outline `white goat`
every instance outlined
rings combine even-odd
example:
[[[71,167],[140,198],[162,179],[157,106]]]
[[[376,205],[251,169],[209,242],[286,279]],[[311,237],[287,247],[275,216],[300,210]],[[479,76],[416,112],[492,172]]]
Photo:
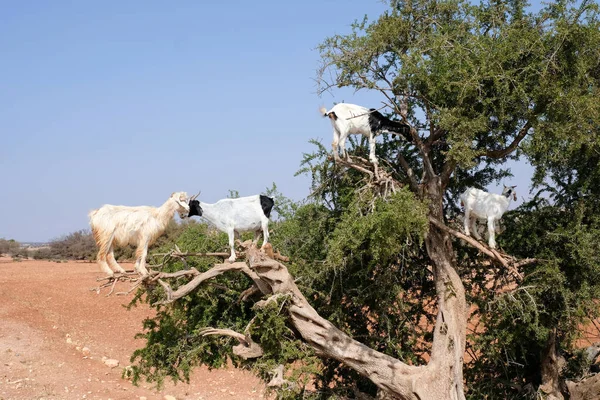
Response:
[[[488,243],[491,248],[496,248],[495,233],[495,224],[507,210],[511,200],[511,196],[516,202],[516,195],[515,186],[505,186],[501,195],[489,193],[475,188],[468,188],[465,192],[460,195],[461,203],[465,208],[464,227],[466,235],[471,235],[470,228],[472,229],[473,236],[478,240],[482,239],[477,231],[476,222],[477,219],[487,220],[488,230]]]
[[[227,233],[229,238],[229,244],[231,251],[230,262],[236,261],[236,254],[234,248],[234,238],[239,236],[240,233],[251,231],[255,233],[253,242],[257,243],[261,230],[264,238],[263,247],[268,241],[269,237],[268,226],[270,214],[274,204],[273,198],[262,195],[255,195],[253,196],[243,197],[231,199],[223,199],[213,204],[204,203],[194,199],[190,201],[190,216],[198,215],[203,217],[213,224],[220,230]]]
[[[378,163],[375,153],[375,136],[384,132],[401,135],[411,142],[409,125],[395,121],[390,120],[374,109],[370,109],[357,105],[346,103],[341,103],[336,105],[328,111],[322,106],[320,112],[326,117],[330,118],[333,128],[333,143],[332,143],[334,158],[339,159],[338,151],[341,151],[342,156],[348,157],[345,147],[345,142],[349,134],[362,134],[368,138],[370,150],[369,159],[374,164]]]
[[[125,206],[105,205],[98,209],[92,210],[89,214],[91,229],[98,248],[97,261],[102,271],[111,276],[114,274],[110,267],[119,272],[126,272],[116,261],[114,255],[114,245],[121,247],[130,244],[137,245],[135,268],[137,272],[143,276],[148,274],[145,264],[148,248],[157,238],[163,234],[169,222],[177,211],[181,218],[187,218],[190,211],[187,192],[175,192],[170,197],[161,207],[139,206],[135,207]]]

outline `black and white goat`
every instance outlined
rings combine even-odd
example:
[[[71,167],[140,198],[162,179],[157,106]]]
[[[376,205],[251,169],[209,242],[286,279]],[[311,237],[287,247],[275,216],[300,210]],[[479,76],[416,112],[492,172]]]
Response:
[[[517,200],[516,195],[515,186],[504,186],[502,194],[494,194],[475,188],[468,188],[465,192],[460,195],[461,203],[465,210],[464,223],[464,227],[466,235],[471,235],[471,228],[474,237],[479,241],[481,238],[477,230],[476,219],[487,220],[489,238],[488,243],[491,248],[496,248],[495,233],[495,228],[496,221],[499,221],[508,208],[512,197],[513,200]]]
[[[190,210],[189,216],[202,216],[220,230],[227,233],[229,238],[229,244],[231,251],[230,262],[236,261],[236,254],[234,248],[234,238],[243,232],[247,232],[251,231],[255,233],[254,240],[256,244],[261,231],[263,234],[263,246],[268,242],[269,236],[268,227],[269,219],[274,203],[272,198],[262,195],[254,195],[250,196],[231,199],[223,199],[213,204],[206,203],[195,200],[191,200],[189,204]]]
[[[410,132],[410,128],[408,124],[390,120],[373,108],[369,109],[358,105],[346,103],[339,103],[329,110],[326,110],[323,106],[320,110],[323,116],[330,118],[333,128],[333,143],[332,143],[334,158],[339,159],[338,151],[341,151],[342,156],[348,157],[345,147],[345,143],[349,134],[362,134],[368,138],[370,150],[369,159],[373,164],[377,164],[378,161],[375,154],[375,136],[385,132],[397,135],[402,135],[407,141],[411,141]]]
[[[135,268],[137,272],[143,276],[148,274],[145,264],[149,246],[159,237],[163,234],[169,222],[177,211],[181,218],[186,218],[189,214],[190,210],[188,202],[189,200],[186,192],[175,192],[170,197],[161,207],[141,206],[133,207],[129,206],[105,205],[98,209],[92,210],[89,214],[91,229],[98,248],[97,261],[102,271],[111,276],[114,274],[111,267],[118,272],[126,272],[116,261],[114,255],[115,246],[125,246],[129,244],[137,245]]]

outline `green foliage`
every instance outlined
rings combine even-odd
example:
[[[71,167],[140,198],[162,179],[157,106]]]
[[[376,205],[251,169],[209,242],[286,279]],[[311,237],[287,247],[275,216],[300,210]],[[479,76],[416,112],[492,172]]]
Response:
[[[597,240],[600,230],[600,219],[597,213],[590,213],[583,203],[573,204],[570,209],[549,205],[547,200],[525,204],[505,217],[506,231],[501,235],[503,248],[510,253],[523,258],[530,257],[540,258],[540,262],[527,265],[523,270],[525,278],[520,285],[500,294],[492,293],[482,294],[476,301],[479,306],[478,315],[485,326],[485,332],[472,336],[473,350],[484,353],[470,367],[468,375],[475,393],[493,392],[496,399],[516,397],[523,382],[537,386],[541,383],[540,368],[542,352],[552,331],[556,330],[560,353],[566,357],[569,364],[563,375],[565,379],[581,377],[586,373],[577,355],[576,341],[581,335],[581,327],[600,317],[597,301],[600,296],[600,244]]]
[[[144,323],[144,332],[137,336],[147,340],[146,347],[135,351],[131,360],[137,364],[133,367],[134,382],[138,382],[141,376],[145,376],[147,380],[161,386],[165,378],[188,381],[191,369],[195,366],[204,364],[212,368],[223,366],[231,353],[231,340],[217,337],[202,337],[200,332],[204,327],[227,328],[242,332],[249,319],[250,305],[239,301],[239,294],[250,285],[249,279],[240,274],[230,274],[213,279],[210,284],[200,287],[197,291],[169,306],[156,305],[157,313],[156,317],[147,319]],[[176,243],[182,251],[198,252],[217,251],[226,245],[226,237],[222,234],[211,233],[205,224],[190,224],[182,234],[177,238]],[[207,270],[216,262],[221,261],[214,258],[203,258],[199,257],[188,261],[188,266],[203,271]],[[165,297],[161,286],[154,286],[148,290],[143,300],[151,304]],[[186,267],[179,261],[172,260],[165,265],[164,271],[172,272]],[[179,282],[172,282],[174,291],[178,286]],[[165,244],[165,249],[171,250],[172,246]],[[134,301],[140,300],[140,292]]]

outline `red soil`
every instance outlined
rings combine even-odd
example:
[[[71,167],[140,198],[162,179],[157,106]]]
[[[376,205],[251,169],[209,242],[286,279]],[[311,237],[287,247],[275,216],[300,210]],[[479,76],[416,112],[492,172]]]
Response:
[[[154,391],[152,385],[144,383],[137,387],[121,377],[123,368],[130,364],[129,359],[134,350],[143,346],[143,340],[133,338],[141,329],[143,319],[153,312],[143,305],[128,311],[121,305],[127,304],[132,295],[106,297],[107,289],[99,294],[89,289],[97,285],[96,278],[103,276],[96,264],[73,262],[59,263],[34,260],[15,262],[7,258],[0,258],[0,400],[83,399],[163,399],[166,394],[178,399],[209,400],[261,399],[266,397],[263,384],[248,372],[233,369],[209,371],[205,368],[198,368],[193,375],[190,384],[173,384],[169,381],[160,392]],[[102,357],[119,360],[120,365],[112,370],[102,362]],[[115,291],[126,291],[130,285],[120,282]],[[85,356],[81,350],[85,346],[91,350],[89,356]]]

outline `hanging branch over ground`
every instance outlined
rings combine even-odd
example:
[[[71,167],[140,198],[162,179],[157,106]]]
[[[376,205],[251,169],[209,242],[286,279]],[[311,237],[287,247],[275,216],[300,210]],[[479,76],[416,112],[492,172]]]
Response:
[[[411,366],[380,352],[374,350],[351,338],[317,313],[296,285],[286,266],[267,256],[266,252],[259,249],[249,241],[244,243],[248,263],[217,264],[206,272],[200,273],[195,269],[173,273],[157,273],[152,279],[161,282],[168,296],[160,304],[168,304],[193,291],[208,280],[228,271],[240,271],[250,277],[263,295],[269,296],[265,303],[284,295],[288,300],[287,312],[291,322],[303,340],[315,350],[319,355],[337,360],[373,381],[379,388],[401,399],[419,400],[430,399],[440,400],[447,399],[446,383],[439,382],[440,391],[431,390],[436,381],[445,379],[439,372],[445,365],[445,358],[433,356],[427,366]],[[443,316],[446,312],[446,303],[441,303],[435,330],[439,332],[434,339],[434,347],[436,341],[443,340],[446,351],[454,352],[455,348],[446,346],[447,338],[450,334]],[[229,330],[206,329],[202,335],[222,335],[236,338],[246,351],[253,346],[252,339],[247,335]],[[164,280],[180,278],[185,276],[193,278],[174,292]],[[452,290],[450,285],[446,285],[445,292]],[[451,297],[451,293],[443,293],[447,297]]]

